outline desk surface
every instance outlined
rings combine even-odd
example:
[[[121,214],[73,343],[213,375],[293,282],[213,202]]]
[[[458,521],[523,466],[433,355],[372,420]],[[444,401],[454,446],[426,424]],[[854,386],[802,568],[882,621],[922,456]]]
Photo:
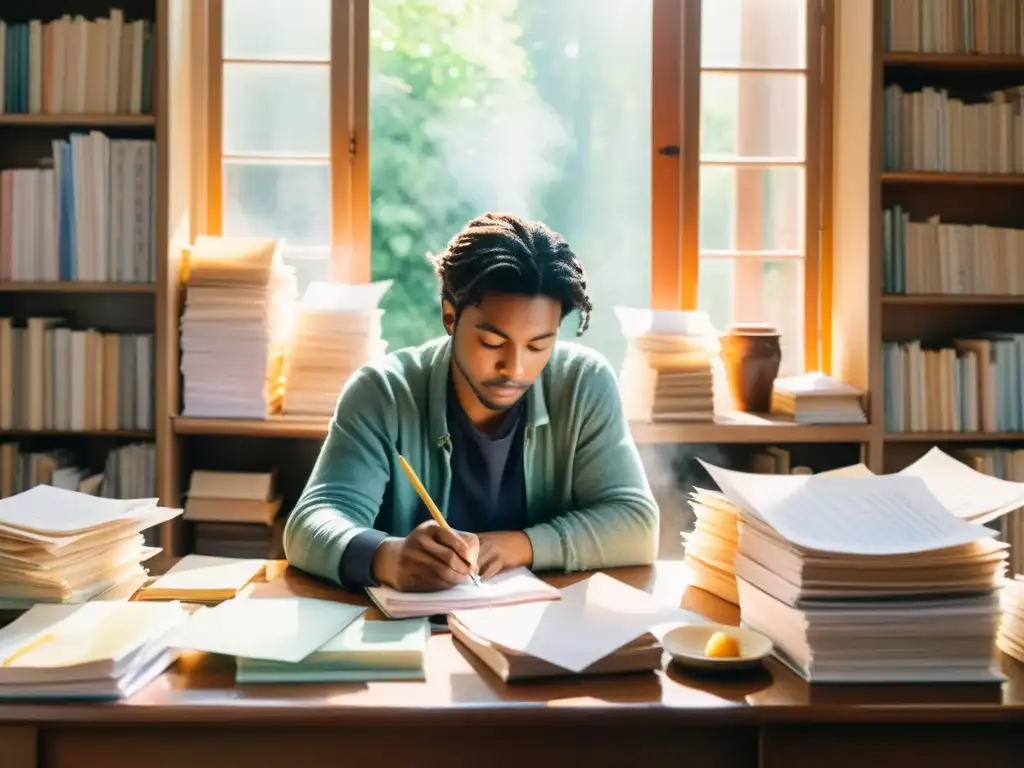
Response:
[[[809,686],[773,661],[762,670],[732,678],[701,677],[669,667],[655,674],[503,684],[444,633],[430,638],[425,682],[236,686],[232,661],[198,654],[188,656],[130,700],[107,704],[0,704],[0,724],[99,723],[314,724],[344,718],[347,723],[392,723],[406,719],[444,718],[469,723],[501,713],[501,721],[588,722],[608,715],[619,725],[634,720],[645,723],[677,721],[693,724],[871,723],[1024,723],[1024,667],[1008,658],[1001,663],[1010,681],[1002,686]],[[660,563],[656,567],[612,570],[607,573],[722,623],[737,624],[739,609],[686,584],[684,571],[680,563]],[[251,598],[300,594],[358,603],[361,599],[274,562],[267,566],[267,581],[256,586]],[[586,575],[558,576],[549,579],[560,587]]]

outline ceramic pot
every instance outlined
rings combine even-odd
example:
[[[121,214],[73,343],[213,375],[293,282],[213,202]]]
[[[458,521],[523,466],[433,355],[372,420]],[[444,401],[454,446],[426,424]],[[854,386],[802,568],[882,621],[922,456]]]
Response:
[[[780,334],[775,327],[767,324],[739,323],[730,326],[728,332],[721,340],[721,354],[727,379],[736,410],[751,413],[770,413],[774,380],[778,376],[781,360]]]

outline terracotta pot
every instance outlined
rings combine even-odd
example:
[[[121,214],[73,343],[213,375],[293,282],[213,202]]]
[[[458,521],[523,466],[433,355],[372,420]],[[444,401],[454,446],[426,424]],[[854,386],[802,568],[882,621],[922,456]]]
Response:
[[[736,410],[751,413],[770,413],[774,380],[778,376],[781,360],[780,334],[774,326],[763,324],[743,323],[730,326],[727,334],[721,338],[721,355],[724,365],[727,379]]]

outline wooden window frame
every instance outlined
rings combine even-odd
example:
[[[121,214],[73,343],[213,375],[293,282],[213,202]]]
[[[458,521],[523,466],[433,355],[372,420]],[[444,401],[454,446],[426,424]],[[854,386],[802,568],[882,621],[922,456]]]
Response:
[[[701,0],[653,0],[652,65],[652,201],[651,304],[653,308],[693,310],[698,306],[699,266]],[[369,32],[370,0],[332,0],[330,116],[331,122],[331,279],[349,282],[368,282],[371,278]],[[804,368],[828,371],[831,367],[832,255],[830,250],[832,129],[831,48],[833,0],[808,0],[806,70],[805,180],[804,285]],[[206,58],[209,77],[202,107],[206,116],[205,233],[222,233],[223,29],[223,0],[210,0]],[[752,269],[737,282],[743,292],[760,291],[760,271]],[[738,260],[759,266],[758,258]]]

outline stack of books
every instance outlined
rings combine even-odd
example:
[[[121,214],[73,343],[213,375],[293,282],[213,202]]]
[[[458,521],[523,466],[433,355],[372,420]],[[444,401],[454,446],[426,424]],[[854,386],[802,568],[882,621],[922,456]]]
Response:
[[[695,525],[693,531],[682,534],[684,545],[684,559],[689,575],[690,585],[700,588],[732,604],[739,604],[735,573],[735,559],[739,542],[738,509],[724,494],[695,487],[690,496],[690,506],[695,516]]]
[[[1024,663],[1024,576],[1016,575],[1013,580],[1007,581],[1003,588],[1001,597],[1002,615],[997,642],[997,648],[1007,655],[1019,661]]]
[[[351,285],[314,282],[308,288],[300,304],[285,368],[286,387],[283,408],[286,414],[298,416],[332,416],[340,393],[347,379],[367,362],[385,354],[387,344],[383,339],[381,323],[384,311],[377,308],[380,300],[391,285],[391,280],[363,285]]]
[[[297,289],[294,269],[283,265],[280,239],[218,238],[202,236],[196,242],[189,257],[185,306],[181,320],[181,371],[183,375],[183,415],[191,417],[262,419],[279,412],[283,393],[283,360],[292,323]]]
[[[79,699],[112,700],[133,695],[166,670],[179,655],[168,645],[167,636],[187,620],[188,614],[179,603],[146,604],[120,601],[116,602],[94,602],[81,605],[36,605],[0,631],[0,699]]]
[[[284,556],[282,539],[284,520],[279,515],[283,499],[276,488],[276,472],[228,472],[205,470],[194,470],[191,476],[183,518],[193,526],[195,551],[199,554],[224,557],[277,558]]]
[[[157,499],[116,500],[40,485],[0,501],[0,608],[11,610],[25,609],[38,602],[80,603],[99,598],[130,597],[146,580],[148,575],[142,564],[161,550],[146,546],[142,532],[180,515],[182,510],[157,507]]]
[[[725,495],[740,509],[740,534],[735,566],[742,622],[773,640],[778,657],[809,682],[981,682],[1001,679],[992,659],[999,616],[999,590],[1005,570],[1006,545],[993,539],[995,531],[970,520],[971,514],[956,515],[938,499],[923,478],[904,475],[850,476],[769,475],[731,471],[702,462]]]
[[[774,382],[771,408],[773,412],[789,416],[798,424],[863,424],[867,422],[862,400],[863,391],[821,372],[812,372],[796,376],[778,379]]]

